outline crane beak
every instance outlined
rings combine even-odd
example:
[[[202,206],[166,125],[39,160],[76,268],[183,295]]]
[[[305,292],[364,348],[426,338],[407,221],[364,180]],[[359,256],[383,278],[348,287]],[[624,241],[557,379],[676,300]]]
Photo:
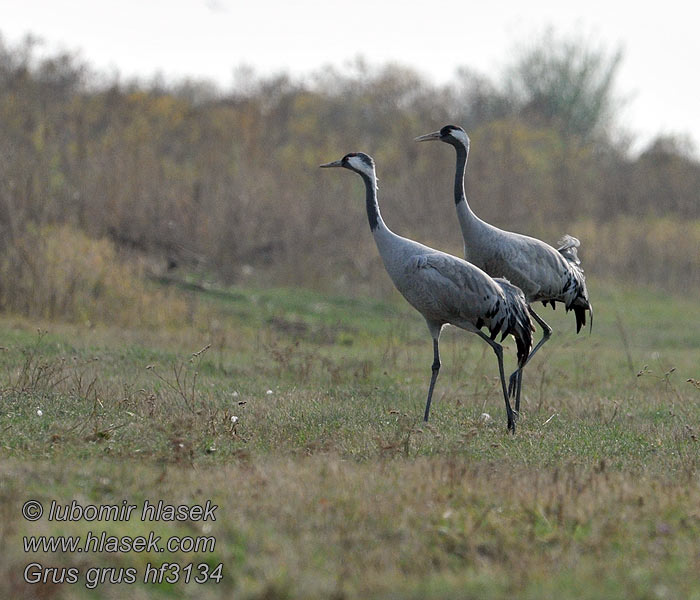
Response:
[[[429,141],[433,141],[440,140],[441,136],[440,131],[436,131],[431,133],[417,137],[413,140],[417,142]]]
[[[342,167],[342,161],[340,160],[336,160],[338,161],[335,161],[319,165],[320,168]]]

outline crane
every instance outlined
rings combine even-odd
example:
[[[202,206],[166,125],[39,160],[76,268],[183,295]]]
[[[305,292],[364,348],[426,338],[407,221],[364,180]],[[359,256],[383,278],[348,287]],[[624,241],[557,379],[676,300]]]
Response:
[[[502,389],[505,401],[508,430],[514,433],[516,418],[509,401],[509,395],[505,385],[502,346],[494,340],[502,332],[501,342],[510,333],[516,340],[518,365],[524,363],[532,347],[532,334],[534,330],[523,293],[504,279],[493,279],[480,269],[466,261],[395,234],[385,224],[380,213],[377,196],[377,180],[374,161],[369,155],[362,153],[349,153],[339,160],[320,165],[321,168],[343,167],[362,176],[366,190],[366,207],[369,225],[385,268],[397,289],[412,306],[420,312],[425,319],[433,341],[434,358],[423,420],[428,421],[433,392],[440,368],[439,339],[443,326],[448,323],[478,335],[489,344],[497,356]],[[489,336],[482,332],[482,327],[487,327]]]
[[[464,189],[464,179],[470,144],[469,138],[463,128],[453,125],[447,125],[438,131],[417,137],[415,141],[440,141],[452,145],[456,151],[456,171],[454,185],[454,197],[457,214],[463,235],[465,259],[476,265],[494,277],[504,277],[522,290],[528,303],[529,312],[543,330],[543,336],[525,361],[526,364],[550,337],[553,329],[532,309],[532,302],[540,301],[546,306],[548,302],[555,309],[555,302],[563,302],[567,311],[573,310],[576,320],[577,334],[586,322],[586,311],[590,312],[590,326],[592,331],[593,310],[589,298],[584,275],[577,252],[580,242],[574,236],[566,235],[559,241],[557,249],[536,238],[499,229],[480,219],[469,206]],[[516,391],[515,412],[519,412],[522,366],[511,375],[509,383],[509,393]]]

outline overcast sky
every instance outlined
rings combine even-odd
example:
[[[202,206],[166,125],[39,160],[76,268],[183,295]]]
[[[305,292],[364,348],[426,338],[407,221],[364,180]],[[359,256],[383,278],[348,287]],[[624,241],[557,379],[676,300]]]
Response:
[[[0,0],[0,32],[7,43],[14,44],[30,32],[44,40],[43,51],[50,53],[58,49],[75,52],[98,71],[118,71],[124,76],[150,77],[158,71],[167,77],[192,77],[212,79],[225,88],[231,85],[235,67],[245,63],[261,74],[283,71],[302,76],[328,63],[341,68],[360,54],[372,65],[393,61],[414,68],[436,84],[448,81],[459,66],[466,65],[487,75],[498,75],[516,48],[552,26],[557,33],[583,32],[584,37],[611,50],[621,46],[625,55],[619,71],[617,93],[629,100],[617,122],[637,134],[642,142],[658,134],[689,134],[696,148],[700,147],[700,115],[698,65],[700,54],[699,18],[688,1],[673,0],[645,5],[637,1],[593,0],[575,3],[550,0],[471,2],[464,0],[438,0],[415,2],[387,0],[286,0]]]

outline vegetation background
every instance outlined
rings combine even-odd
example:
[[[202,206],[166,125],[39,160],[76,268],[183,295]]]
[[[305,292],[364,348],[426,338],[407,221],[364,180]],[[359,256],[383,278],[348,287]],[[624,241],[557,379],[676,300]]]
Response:
[[[232,284],[254,274],[253,281],[365,294],[378,287],[385,296],[390,287],[365,230],[364,207],[356,197],[357,181],[320,175],[316,165],[352,151],[365,151],[376,157],[385,217],[396,231],[459,254],[461,243],[450,200],[454,159],[446,147],[417,147],[412,138],[449,122],[464,125],[473,139],[466,186],[476,212],[488,222],[554,242],[567,231],[580,237],[586,269],[600,277],[620,279],[686,293],[700,290],[700,167],[695,152],[681,139],[659,137],[634,157],[629,150],[631,135],[616,130],[614,116],[622,100],[615,95],[614,78],[621,56],[549,34],[493,80],[465,69],[450,86],[435,88],[401,65],[369,70],[359,59],[352,72],[320,71],[299,82],[283,75],[263,79],[241,68],[234,88],[227,92],[193,81],[176,84],[109,81],[69,54],[36,59],[31,40],[19,47],[0,47],[0,309],[77,317],[70,291],[76,277],[87,276],[85,251],[75,252],[72,235],[108,241],[118,254],[148,259],[153,272],[177,265]],[[60,281],[47,282],[43,253],[76,264]],[[107,262],[106,249],[94,249]]]
[[[0,597],[120,598],[125,585],[26,585],[21,574],[31,559],[53,566],[137,568],[160,561],[224,563],[222,583],[130,586],[132,597],[262,598],[700,598],[698,405],[700,350],[700,160],[683,138],[660,137],[633,153],[634,133],[620,131],[614,118],[622,102],[613,85],[621,55],[549,33],[500,73],[487,77],[464,68],[449,86],[434,87],[400,64],[371,69],[359,59],[350,71],[322,70],[300,80],[239,70],[236,85],[226,92],[205,82],[127,82],[104,76],[70,54],[39,58],[31,40],[14,48],[0,42],[0,497]],[[393,291],[368,232],[358,178],[319,172],[318,165],[353,151],[368,151],[377,161],[383,214],[394,231],[459,255],[462,244],[452,202],[454,152],[442,145],[414,145],[413,138],[448,123],[463,125],[472,138],[466,189],[476,213],[490,223],[554,242],[566,232],[579,237],[597,320],[592,336],[573,336],[573,321],[558,311],[545,313],[558,334],[526,372],[523,416],[517,436],[506,436],[492,356],[481,342],[447,330],[432,423],[420,423],[432,354],[423,322]],[[112,534],[217,535],[217,550],[208,554],[76,554],[21,552],[25,535],[85,535],[95,523],[27,523],[18,516],[26,498],[97,504],[162,500],[176,504],[218,501],[221,519],[208,530],[193,522],[153,526],[134,521],[99,525]]]

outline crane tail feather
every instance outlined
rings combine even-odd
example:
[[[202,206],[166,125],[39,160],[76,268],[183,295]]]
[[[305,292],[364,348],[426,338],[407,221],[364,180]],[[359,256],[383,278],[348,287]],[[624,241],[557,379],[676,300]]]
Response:
[[[523,368],[533,347],[533,334],[535,330],[532,321],[527,303],[521,290],[502,278],[496,278],[506,297],[507,318],[498,328],[503,330],[502,342],[508,334],[512,334],[515,340],[517,349],[517,359],[519,368]]]
[[[586,323],[586,307],[574,306],[573,309],[576,318],[577,334],[579,333],[581,329]]]

